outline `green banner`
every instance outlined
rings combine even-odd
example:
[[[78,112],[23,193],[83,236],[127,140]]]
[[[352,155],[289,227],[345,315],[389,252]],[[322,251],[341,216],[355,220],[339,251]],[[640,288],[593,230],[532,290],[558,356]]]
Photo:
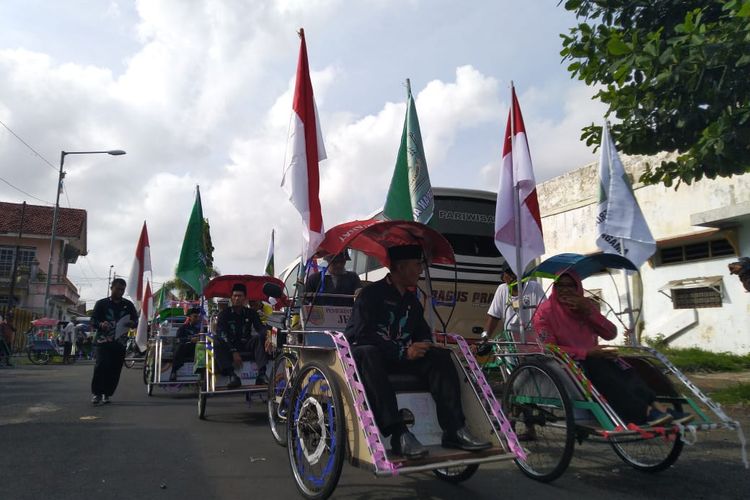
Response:
[[[411,91],[409,79],[407,82],[407,107],[403,131],[395,168],[389,189],[384,209],[385,218],[391,220],[412,220],[426,224],[432,217],[434,210],[434,200],[427,167],[416,109]]]
[[[204,243],[203,228],[204,222],[199,187],[196,188],[196,200],[189,219],[176,272],[177,277],[189,285],[198,295],[202,294],[204,288],[208,281],[207,257]]]

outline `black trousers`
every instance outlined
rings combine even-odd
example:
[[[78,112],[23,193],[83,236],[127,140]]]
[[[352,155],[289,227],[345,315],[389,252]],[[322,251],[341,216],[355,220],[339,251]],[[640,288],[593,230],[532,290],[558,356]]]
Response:
[[[385,436],[401,431],[404,425],[398,411],[396,394],[388,378],[388,374],[411,374],[427,380],[428,386],[436,405],[438,421],[443,430],[450,433],[464,427],[465,419],[462,409],[459,381],[449,350],[438,348],[429,349],[423,358],[415,360],[406,360],[395,362],[387,362],[379,348],[371,345],[353,346],[352,352],[378,427]]]
[[[72,342],[65,341],[64,344],[63,353],[63,357],[64,361],[67,361],[70,356],[72,349]]]
[[[113,395],[118,385],[125,356],[125,346],[118,342],[108,342],[96,345],[96,358],[91,385],[91,394],[111,396]]]
[[[178,371],[184,364],[188,360],[194,360],[195,347],[195,343],[191,342],[183,343],[175,345],[175,349],[172,366],[172,372],[174,373]]]
[[[268,355],[265,350],[265,344],[266,334],[252,335],[248,340],[235,347],[241,352],[243,361],[252,360],[256,363],[259,373],[265,373],[266,365],[268,361]],[[231,376],[234,372],[232,346],[223,340],[215,337],[213,345],[214,357],[218,373],[224,376]],[[252,355],[247,355],[247,353],[252,353]]]
[[[582,361],[582,366],[586,375],[599,392],[603,395],[614,410],[626,423],[643,424],[646,420],[648,406],[655,401],[656,395],[646,384],[634,369],[614,359],[591,357]]]

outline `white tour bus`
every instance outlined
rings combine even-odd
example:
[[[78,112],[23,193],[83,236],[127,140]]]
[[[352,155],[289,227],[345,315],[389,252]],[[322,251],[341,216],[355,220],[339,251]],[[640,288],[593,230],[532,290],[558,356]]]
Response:
[[[492,192],[466,189],[442,188],[433,188],[435,210],[429,225],[444,235],[453,247],[456,258],[456,267],[443,265],[433,265],[430,269],[436,311],[443,322],[447,322],[447,331],[470,337],[478,337],[482,332],[488,307],[501,280],[501,269],[505,261],[495,246],[493,238],[496,194]],[[352,260],[347,263],[347,269],[357,272],[364,281],[372,282],[383,278],[388,271],[376,260],[357,251],[351,251]],[[299,259],[284,269],[280,276],[287,286],[288,292],[292,293],[299,266]],[[382,218],[382,209],[366,218]],[[435,318],[435,327],[440,328],[440,322]],[[419,288],[426,290],[423,282]]]

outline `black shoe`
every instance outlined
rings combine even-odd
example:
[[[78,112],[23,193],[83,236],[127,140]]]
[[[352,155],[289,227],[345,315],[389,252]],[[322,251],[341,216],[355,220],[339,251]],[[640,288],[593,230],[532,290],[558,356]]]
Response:
[[[414,434],[408,431],[404,431],[398,435],[393,435],[391,439],[391,446],[393,454],[401,455],[409,459],[414,459],[421,458],[427,455],[429,451],[427,448],[420,443]]]
[[[255,385],[268,385],[268,381],[266,376],[265,373],[259,373],[256,378],[255,383]]]
[[[491,448],[492,444],[487,441],[482,441],[472,435],[466,427],[464,427],[452,433],[444,432],[442,439],[442,446],[445,448],[453,448],[468,451],[480,451]]]
[[[171,372],[169,379],[170,382],[176,382],[177,380],[177,373],[175,372]]]
[[[227,388],[229,389],[233,389],[241,386],[241,380],[236,374],[232,373],[229,377],[229,380],[227,384]]]

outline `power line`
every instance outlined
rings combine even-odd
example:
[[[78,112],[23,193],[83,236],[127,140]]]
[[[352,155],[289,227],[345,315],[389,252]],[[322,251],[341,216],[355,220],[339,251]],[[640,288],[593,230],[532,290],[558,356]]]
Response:
[[[51,168],[56,171],[59,169],[53,165],[43,156],[39,153],[31,146],[27,143],[19,136],[7,125],[0,119],[0,124],[5,128],[16,138],[37,156],[47,164]]]
[[[33,195],[19,188],[12,184],[4,178],[0,177],[0,180],[12,188],[34,199],[42,202],[49,205],[54,205],[54,203],[44,200]]]

